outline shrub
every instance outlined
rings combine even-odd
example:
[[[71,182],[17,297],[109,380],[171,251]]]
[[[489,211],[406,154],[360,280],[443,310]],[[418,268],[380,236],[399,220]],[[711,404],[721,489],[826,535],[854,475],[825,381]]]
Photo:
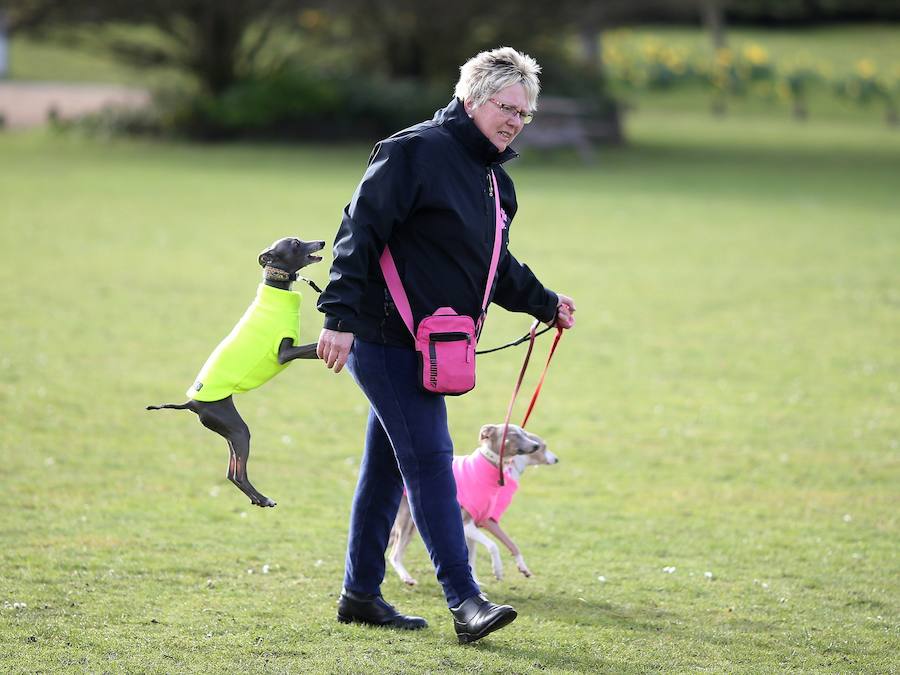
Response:
[[[406,126],[429,118],[449,101],[451,92],[425,88],[415,83],[319,72],[288,66],[266,75],[259,75],[243,79],[218,96],[186,91],[157,92],[152,107],[144,110],[107,110],[64,125],[98,135],[128,134],[184,136],[204,140],[287,138],[309,140],[335,139],[370,140],[386,136]]]
[[[449,100],[450,94],[426,90],[410,82],[396,82],[339,74],[333,75],[292,68],[286,68],[270,75],[242,80],[218,97],[196,96],[184,100],[174,117],[176,128],[190,136],[204,138],[289,138],[310,140],[331,138],[368,140],[383,137],[401,128],[428,118]]]

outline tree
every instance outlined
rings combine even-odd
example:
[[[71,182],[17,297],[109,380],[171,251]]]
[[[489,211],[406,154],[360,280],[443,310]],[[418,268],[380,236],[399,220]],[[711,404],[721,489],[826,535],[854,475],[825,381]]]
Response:
[[[566,13],[548,11],[543,3],[499,1],[487,4],[479,0],[456,0],[450,5],[444,0],[332,0],[328,6],[335,20],[348,22],[354,42],[355,56],[360,64],[371,68],[374,63],[388,79],[409,78],[432,82],[442,82],[454,79],[462,62],[479,51],[507,44],[529,52],[543,37],[559,31],[567,20]],[[567,4],[572,0],[560,0],[560,4]]]
[[[0,6],[0,79],[6,78],[9,70],[8,51],[8,34],[6,14],[4,9]]]
[[[122,2],[118,0],[11,0],[6,3],[9,9],[10,31],[38,34],[54,28],[111,24],[155,27],[160,39],[149,40],[137,35],[106,35],[101,44],[126,62],[139,66],[164,65],[181,69],[193,75],[205,90],[215,95],[224,91],[244,72],[251,68],[279,20],[302,5],[302,0],[142,0],[138,2]]]

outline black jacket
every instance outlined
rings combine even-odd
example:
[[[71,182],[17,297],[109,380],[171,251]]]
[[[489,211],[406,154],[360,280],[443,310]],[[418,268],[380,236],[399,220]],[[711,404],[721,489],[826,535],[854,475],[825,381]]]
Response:
[[[478,321],[487,278],[495,234],[494,198],[490,189],[490,168],[495,174],[501,194],[501,205],[511,223],[517,208],[513,182],[499,164],[518,155],[508,148],[501,154],[468,117],[461,100],[455,99],[445,108],[436,112],[434,119],[408,128],[375,145],[367,169],[347,208],[335,239],[329,284],[319,298],[318,309],[326,314],[325,328],[353,333],[364,340],[407,347],[414,342],[393,303],[380,270],[379,259],[386,242],[390,247],[409,300],[415,324],[438,308],[448,306]],[[546,322],[553,318],[557,304],[557,294],[544,288],[528,267],[518,262],[507,249],[509,224],[502,231],[503,243],[491,300],[508,310],[528,313]]]

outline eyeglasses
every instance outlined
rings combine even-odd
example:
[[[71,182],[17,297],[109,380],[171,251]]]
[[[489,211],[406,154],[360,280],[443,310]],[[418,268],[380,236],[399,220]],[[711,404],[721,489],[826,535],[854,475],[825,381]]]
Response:
[[[489,101],[498,107],[505,116],[509,118],[513,118],[517,116],[521,119],[523,124],[529,124],[534,118],[534,113],[521,110],[513,106],[502,103],[490,97]]]

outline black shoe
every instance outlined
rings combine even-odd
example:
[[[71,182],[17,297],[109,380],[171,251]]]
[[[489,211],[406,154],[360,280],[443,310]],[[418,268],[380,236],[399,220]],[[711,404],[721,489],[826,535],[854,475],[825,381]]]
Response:
[[[517,616],[517,612],[510,606],[491,603],[483,594],[470,597],[458,606],[450,609],[454,619],[454,625],[460,644],[471,643],[511,623]]]
[[[385,601],[381,595],[364,594],[343,589],[338,604],[337,620],[342,623],[350,623],[354,622],[378,626],[385,626],[408,630],[418,630],[428,627],[425,618],[400,614],[394,607]]]

